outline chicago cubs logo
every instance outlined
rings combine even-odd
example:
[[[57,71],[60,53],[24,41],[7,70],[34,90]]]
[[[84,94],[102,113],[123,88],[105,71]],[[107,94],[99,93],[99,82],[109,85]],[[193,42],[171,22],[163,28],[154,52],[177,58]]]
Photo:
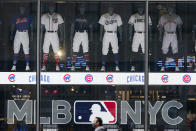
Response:
[[[186,83],[188,83],[192,80],[191,79],[190,75],[184,75],[183,77],[183,81]]]
[[[15,82],[15,75],[14,74],[10,74],[8,77],[8,80],[11,82]]]
[[[66,82],[70,82],[71,80],[71,76],[68,74],[66,74],[63,78],[64,81]]]
[[[161,78],[162,82],[164,83],[168,83],[168,75],[163,75]]]
[[[89,83],[93,81],[93,76],[91,74],[87,74],[85,77],[85,81]]]
[[[115,101],[76,101],[74,104],[74,122],[77,124],[91,124],[95,118],[96,117],[100,117],[103,121],[104,124],[115,124],[117,120],[117,106]]]
[[[109,74],[109,76],[108,74],[106,78],[107,82],[111,83],[112,81],[113,83],[113,75]]]

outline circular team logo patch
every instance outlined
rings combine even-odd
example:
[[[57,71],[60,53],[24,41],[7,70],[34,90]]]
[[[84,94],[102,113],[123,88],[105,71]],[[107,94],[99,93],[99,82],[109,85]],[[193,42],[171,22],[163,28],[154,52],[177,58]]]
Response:
[[[163,75],[161,78],[162,82],[164,83],[168,83],[168,75]]]
[[[15,75],[14,74],[10,74],[8,77],[8,80],[11,82],[15,82]]]
[[[191,79],[190,75],[184,75],[183,77],[183,81],[186,83],[188,83],[192,80]]]
[[[87,74],[85,77],[85,81],[88,83],[89,83],[93,81],[93,76],[91,74]]]
[[[70,82],[71,80],[71,76],[68,74],[66,74],[63,78],[64,81],[66,82]]]
[[[113,81],[113,75],[109,74],[108,76],[107,74],[106,80],[107,82],[112,83]]]

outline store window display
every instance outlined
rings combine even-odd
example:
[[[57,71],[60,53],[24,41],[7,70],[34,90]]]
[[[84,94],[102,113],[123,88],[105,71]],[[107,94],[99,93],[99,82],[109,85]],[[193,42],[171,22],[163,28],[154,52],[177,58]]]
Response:
[[[108,13],[103,14],[100,19],[99,21],[100,27],[100,40],[102,43],[102,64],[101,71],[105,71],[106,70],[106,66],[107,56],[110,44],[111,44],[112,50],[114,55],[115,67],[115,71],[120,71],[119,66],[119,51],[118,53],[119,48],[118,43],[118,38],[117,33],[119,30],[119,41],[122,41],[122,21],[121,16],[115,13],[114,12],[114,8],[111,6],[109,6],[108,11]]]
[[[61,15],[55,12],[55,9],[56,5],[54,4],[49,4],[49,12],[45,14],[42,15],[41,20],[41,38],[42,40],[42,35],[45,29],[45,33],[43,45],[43,56],[42,71],[46,71],[46,67],[49,51],[50,46],[51,44],[54,53],[54,57],[56,64],[56,71],[60,71],[59,63],[59,59],[58,52],[60,48],[59,43],[63,43],[62,42],[64,39],[63,31],[64,21]],[[58,37],[58,31],[60,35]]]
[[[30,55],[29,54],[29,33],[28,35],[29,29],[31,34],[30,40],[32,44],[33,38],[33,32],[32,17],[28,15],[25,14],[25,7],[22,6],[18,9],[20,10],[20,14],[16,16],[13,16],[11,20],[11,31],[10,40],[12,40],[14,39],[13,49],[14,51],[14,56],[13,65],[11,69],[11,71],[16,71],[16,66],[20,49],[21,44],[22,44],[24,53],[25,54],[26,66],[25,71],[30,71],[29,60]],[[15,37],[14,38],[14,33],[16,29]]]
[[[170,5],[167,9],[168,13],[162,16],[161,17],[159,21],[158,27],[159,31],[159,41],[162,41],[162,54],[163,52],[162,59],[162,64],[161,71],[165,71],[165,62],[169,49],[170,45],[171,45],[173,56],[175,60],[176,64],[175,69],[175,71],[180,71],[178,65],[178,43],[182,41],[182,25],[183,23],[180,17],[176,13],[175,15],[174,8],[171,6]],[[178,39],[179,37],[179,41],[178,42],[177,35],[177,31],[179,32]],[[162,37],[163,31],[164,32],[163,39]]]
[[[136,13],[132,15],[131,16],[128,23],[130,24],[129,33],[129,41],[132,41],[132,49],[131,62],[131,66],[132,64],[130,71],[136,71],[136,64],[137,58],[139,54],[139,49],[141,45],[142,53],[144,56],[145,48],[145,18],[144,9],[144,5],[141,5],[137,7],[138,13]],[[149,36],[150,40],[152,39],[151,32],[152,26],[152,22],[150,16],[149,18]]]
[[[86,71],[90,71],[89,64],[89,35],[87,34],[90,34],[90,41],[92,41],[93,34],[92,29],[93,29],[92,24],[89,23],[89,18],[85,12],[86,11],[86,7],[85,4],[81,4],[79,8],[79,13],[76,17],[74,21],[71,26],[71,31],[70,40],[72,44],[73,42],[73,47],[72,45],[73,50],[72,63],[71,71],[75,71],[75,64],[77,60],[78,52],[79,54],[80,45],[82,45],[84,57],[86,64]],[[74,34],[75,32],[75,36]]]

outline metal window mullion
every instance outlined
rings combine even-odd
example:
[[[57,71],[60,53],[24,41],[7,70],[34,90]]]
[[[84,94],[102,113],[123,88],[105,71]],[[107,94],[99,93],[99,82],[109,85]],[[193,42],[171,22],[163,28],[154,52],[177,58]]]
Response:
[[[148,22],[149,24],[148,17],[149,19],[148,8],[148,0],[146,0],[145,5],[145,33],[146,31],[145,36],[145,63],[144,61],[145,65],[144,63],[145,67],[144,74],[145,78],[144,76],[145,80],[144,86],[145,90],[144,88],[145,92],[145,120],[144,127],[145,131],[148,131],[148,89],[149,81],[148,66],[148,24],[149,26]]]
[[[37,66],[36,70],[37,68],[36,75],[36,86],[37,91],[36,95],[37,93],[36,100],[36,131],[40,131],[40,48],[41,50],[40,45],[40,0],[37,0],[37,64],[36,68]]]

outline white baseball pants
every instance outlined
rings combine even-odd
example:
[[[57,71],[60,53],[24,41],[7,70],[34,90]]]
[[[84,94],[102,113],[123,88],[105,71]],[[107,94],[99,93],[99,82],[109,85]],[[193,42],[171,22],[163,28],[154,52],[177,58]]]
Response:
[[[103,39],[102,52],[103,55],[107,55],[108,54],[109,46],[111,43],[112,50],[114,54],[118,53],[118,49],[119,49],[118,45],[118,41],[117,34],[116,32],[111,33],[105,32]]]
[[[24,54],[29,54],[29,38],[28,31],[26,32],[22,32],[16,31],[15,37],[14,40],[14,47],[13,47],[15,55],[16,54],[18,54],[20,49],[20,46],[22,43]]]
[[[163,54],[167,54],[168,53],[170,44],[171,44],[172,50],[173,55],[174,54],[178,53],[178,44],[177,37],[176,33],[170,34],[165,32],[163,39],[162,48],[162,50]]]
[[[43,53],[49,53],[49,48],[51,44],[52,46],[52,50],[53,48],[54,53],[58,53],[57,52],[59,49],[59,38],[57,32],[49,33],[51,32],[46,32],[45,35],[43,47]]]
[[[89,49],[88,44],[89,44],[88,33],[86,32],[76,32],[74,36],[73,43],[73,52],[79,52],[80,45],[82,45],[83,49],[83,53],[89,52],[88,51],[88,47]]]
[[[144,46],[145,40],[145,33],[137,33],[137,31],[134,35],[132,45],[132,51],[134,52],[138,52],[139,47],[141,44],[142,51],[144,54],[144,50],[145,44]]]

